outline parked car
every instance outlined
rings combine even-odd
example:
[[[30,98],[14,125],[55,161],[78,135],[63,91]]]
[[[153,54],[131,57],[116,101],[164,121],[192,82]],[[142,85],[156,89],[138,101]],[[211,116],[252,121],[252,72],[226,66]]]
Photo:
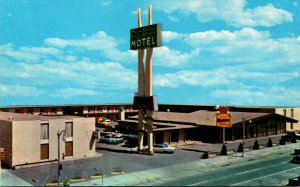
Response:
[[[154,144],[154,147],[153,145],[154,152],[169,153],[174,153],[175,149],[175,147],[171,147],[166,144]]]
[[[294,156],[291,162],[294,163],[300,164],[300,155],[296,155],[295,158]]]
[[[117,134],[114,134],[110,135],[100,136],[99,142],[104,143],[114,144],[118,144],[124,142],[124,138],[120,135],[119,134],[115,135]]]
[[[166,144],[154,144],[153,147],[153,151],[156,153],[174,153],[175,149],[175,147],[171,147]],[[133,148],[130,150],[135,152],[137,151],[137,147]],[[144,146],[144,150],[147,150],[148,146]]]
[[[96,128],[97,127],[110,127],[110,119],[102,118],[104,117],[101,117],[97,118]]]

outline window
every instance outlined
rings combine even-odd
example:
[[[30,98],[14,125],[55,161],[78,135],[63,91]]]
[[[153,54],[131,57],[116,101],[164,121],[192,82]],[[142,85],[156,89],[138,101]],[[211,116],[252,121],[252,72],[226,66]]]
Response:
[[[41,144],[40,147],[40,158],[41,160],[48,159],[49,159],[49,144]]]
[[[51,108],[52,115],[53,114],[57,114],[57,108]]]
[[[48,123],[45,123],[41,124],[40,132],[40,136],[41,140],[49,139],[49,124]]]
[[[286,116],[286,109],[283,110],[283,115]]]
[[[294,118],[294,111],[295,110],[291,109],[291,118]],[[293,123],[291,121],[290,128],[293,129]]]
[[[73,123],[71,122],[66,122],[65,125],[65,129],[66,137],[73,137]]]

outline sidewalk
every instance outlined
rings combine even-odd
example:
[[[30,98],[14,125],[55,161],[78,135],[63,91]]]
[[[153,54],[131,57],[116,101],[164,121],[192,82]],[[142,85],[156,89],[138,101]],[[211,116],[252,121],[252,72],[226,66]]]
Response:
[[[0,169],[0,186],[31,186],[33,185],[20,178],[12,174],[6,170],[2,169]]]
[[[294,148],[299,148],[300,143],[294,143],[290,144],[267,148],[259,149],[261,150],[253,150],[245,152],[245,157],[241,157],[241,153],[232,153],[231,155],[223,156],[217,156],[211,157],[207,159],[200,159],[197,161],[160,168],[125,174],[109,177],[107,178],[91,180],[78,183],[70,184],[73,186],[101,186],[103,181],[103,186],[132,186],[139,185],[137,186],[150,185],[156,185],[161,182],[170,180],[175,179],[182,176],[188,176],[196,174],[200,172],[206,171],[213,170],[225,165],[233,165],[239,163],[239,160],[251,159],[264,158],[273,153],[280,153],[293,152]]]

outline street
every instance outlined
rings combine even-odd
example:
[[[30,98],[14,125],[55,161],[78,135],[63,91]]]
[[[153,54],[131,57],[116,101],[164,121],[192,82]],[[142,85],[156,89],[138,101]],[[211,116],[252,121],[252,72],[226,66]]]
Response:
[[[182,148],[177,148],[174,154],[166,154],[142,155],[133,153],[120,149],[116,149],[119,145],[111,145],[97,144],[97,152],[103,154],[95,158],[67,161],[62,162],[63,167],[61,174],[61,181],[68,179],[76,179],[71,184],[83,186],[102,185],[102,181],[106,185],[127,185],[132,186],[136,185],[175,186],[198,185],[245,186],[249,186],[253,185],[258,186],[270,185],[279,186],[286,185],[289,178],[299,176],[300,174],[300,165],[289,163],[293,156],[294,148],[299,147],[299,143],[296,143],[257,150],[245,151],[245,157],[241,157],[241,153],[232,153],[226,156],[211,156],[207,159],[200,159],[203,153]],[[46,165],[26,168],[22,168],[15,170],[8,170],[8,171],[33,185],[43,186],[54,182],[57,178],[57,162]],[[91,178],[100,173],[105,174],[104,181]],[[122,173],[120,176],[113,173]]]
[[[156,184],[162,186],[198,186],[202,185],[207,186],[211,185],[216,186],[262,186],[266,185],[270,186],[281,186],[287,184],[287,178],[300,174],[300,165],[294,164],[290,162],[292,156],[288,154],[281,153],[280,155],[276,154],[272,156],[267,160],[255,160],[244,158],[249,162],[239,162],[241,163],[233,166],[229,165],[223,166],[215,170],[208,172],[200,172],[194,176],[184,177],[168,182]]]

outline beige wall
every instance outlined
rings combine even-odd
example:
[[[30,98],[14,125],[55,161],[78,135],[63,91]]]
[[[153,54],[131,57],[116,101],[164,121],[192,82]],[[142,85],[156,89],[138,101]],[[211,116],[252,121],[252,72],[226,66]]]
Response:
[[[95,140],[92,135],[95,130],[95,118],[75,118],[73,121],[73,130],[74,128],[73,135],[73,147],[74,147],[73,151],[74,157],[81,158],[95,155]]]
[[[293,111],[293,119],[299,120],[298,121],[298,123],[293,123],[293,129],[291,129],[291,123],[289,122],[286,123],[286,130],[288,131],[297,130],[295,131],[300,131],[300,108],[276,108],[276,110],[275,110],[277,114],[284,115],[284,109],[286,112],[286,117],[288,117],[292,118],[292,109]]]
[[[73,137],[69,139],[73,142],[73,158],[83,158],[95,155],[95,141],[96,141],[93,137],[93,131],[95,131],[95,118],[74,118],[73,120],[57,119],[51,119],[48,121],[33,120],[23,121],[0,121],[0,141],[5,149],[6,160],[5,161],[9,166],[22,165],[28,163],[28,164],[47,161],[56,160],[58,156],[58,143],[57,132],[65,129],[65,122],[73,122]],[[49,140],[40,140],[40,131],[41,123],[49,123]],[[43,143],[49,143],[49,159],[45,160],[40,160],[40,145]],[[62,160],[62,156],[65,151],[65,142],[63,141],[63,137],[61,134],[60,141],[60,155]]]
[[[58,139],[57,135],[59,129],[60,133],[63,130],[65,130],[65,124],[66,120],[64,119],[51,119],[53,120],[49,120],[49,160],[53,160],[58,158]],[[66,152],[65,151],[65,143],[62,139],[63,135],[61,133],[60,140],[60,157],[62,160],[62,153]]]
[[[28,163],[36,162],[40,160],[40,143],[39,145],[40,139],[40,120],[33,120],[29,121],[14,121],[12,125],[13,130],[12,153],[12,166],[17,165]]]

